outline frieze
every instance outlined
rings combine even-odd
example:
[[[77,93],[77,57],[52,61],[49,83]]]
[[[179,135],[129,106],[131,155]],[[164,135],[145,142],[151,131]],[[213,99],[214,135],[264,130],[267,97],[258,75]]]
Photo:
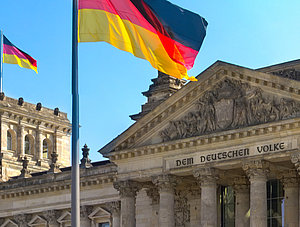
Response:
[[[220,131],[234,129],[287,119],[300,116],[300,103],[290,99],[274,97],[269,96],[260,88],[251,86],[247,83],[232,79],[226,78],[204,94],[196,103],[195,110],[188,113],[185,116],[178,120],[170,121],[169,126],[159,134],[164,142],[167,141],[192,137]]]
[[[223,161],[228,161],[236,159],[240,159],[244,158],[251,157],[268,154],[281,152],[296,149],[297,147],[297,139],[283,139],[285,140],[273,141],[266,141],[260,144],[255,144],[248,146],[240,146],[223,149],[213,150],[215,151],[196,152],[191,154],[174,157],[166,158],[166,169],[182,168],[202,164],[206,164]]]
[[[272,74],[277,75],[281,77],[295,80],[300,81],[300,71],[298,71],[295,69],[284,69],[286,70],[275,71],[277,72],[272,72]]]

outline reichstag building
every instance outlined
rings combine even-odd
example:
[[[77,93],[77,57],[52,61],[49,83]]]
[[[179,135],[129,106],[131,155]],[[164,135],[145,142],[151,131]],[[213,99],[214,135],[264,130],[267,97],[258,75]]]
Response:
[[[136,122],[105,146],[98,150],[108,160],[93,162],[89,159],[89,147],[83,146],[81,164],[81,205],[80,209],[81,227],[261,227],[300,227],[299,193],[300,153],[300,59],[257,69],[251,69],[218,61],[197,76],[198,81],[187,83],[159,72],[157,77],[153,79],[148,91],[142,93],[148,100],[142,105],[141,112],[130,116]],[[57,108],[49,109],[39,104],[26,103],[22,98],[16,99],[0,96],[1,147],[0,162],[0,227],[71,227],[71,185],[70,146],[71,124],[66,115]]]

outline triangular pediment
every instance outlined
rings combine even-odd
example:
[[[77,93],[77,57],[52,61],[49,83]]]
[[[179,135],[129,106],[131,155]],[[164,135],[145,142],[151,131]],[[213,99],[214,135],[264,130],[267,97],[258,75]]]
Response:
[[[68,211],[67,211],[63,212],[63,214],[56,220],[60,223],[67,223],[71,222],[71,213]]]
[[[35,226],[39,226],[43,225],[46,226],[47,222],[45,219],[37,215],[35,215],[28,224],[28,225],[33,227]]]
[[[90,220],[91,219],[103,218],[110,217],[110,213],[104,209],[100,207],[96,207],[93,211],[89,216]]]
[[[217,62],[202,73],[197,77],[198,81],[189,83],[152,111],[139,120],[123,133],[99,151],[105,155],[111,152],[137,148],[139,147],[163,143],[171,141],[212,134],[218,132],[250,127],[277,122],[300,117],[300,82],[280,77],[276,75],[265,73],[222,62]]]
[[[18,227],[18,225],[13,221],[9,219],[6,219],[2,225],[0,226],[3,227]]]

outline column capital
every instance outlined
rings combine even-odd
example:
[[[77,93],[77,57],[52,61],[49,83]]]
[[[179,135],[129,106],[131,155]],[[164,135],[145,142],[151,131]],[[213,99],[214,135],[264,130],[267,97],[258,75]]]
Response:
[[[57,219],[59,216],[59,214],[60,212],[56,210],[48,210],[43,212],[43,216],[45,217],[49,224],[54,225],[58,224]]]
[[[113,183],[114,188],[118,190],[120,194],[121,197],[135,197],[137,192],[141,189],[141,185],[137,182],[131,181],[132,180],[128,180],[124,181],[117,181]]]
[[[297,171],[300,176],[300,152],[296,152],[298,153],[291,154],[291,162],[294,164]]]
[[[201,183],[201,186],[206,185],[213,183],[214,185],[219,178],[219,173],[218,169],[213,168],[209,167],[204,167],[202,168],[198,168],[194,169],[193,174],[196,179]]]
[[[269,168],[270,166],[269,162],[268,162],[264,160],[250,160],[252,161],[247,161],[242,164],[242,167],[245,172],[250,180],[251,180],[259,178],[265,179],[267,178],[267,174],[270,172]]]
[[[289,188],[298,187],[299,181],[298,175],[297,171],[293,169],[288,169],[290,170],[283,171],[279,173],[279,178],[282,182],[284,186],[284,188]]]
[[[163,191],[173,191],[174,193],[174,189],[177,183],[177,180],[175,176],[168,174],[164,174],[156,176],[155,175],[152,179],[152,182],[157,186],[160,192]]]

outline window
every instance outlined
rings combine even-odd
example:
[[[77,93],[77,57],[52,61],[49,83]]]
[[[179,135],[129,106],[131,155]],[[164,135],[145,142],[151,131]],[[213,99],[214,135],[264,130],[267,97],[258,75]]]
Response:
[[[221,203],[221,226],[224,227],[234,227],[235,225],[235,200],[234,191],[232,187],[228,186],[222,186],[221,189],[220,201]]]
[[[99,223],[98,227],[110,227],[109,223],[107,222],[105,223]]]
[[[12,136],[10,132],[8,130],[7,132],[7,150],[12,150]]]
[[[28,135],[25,136],[24,144],[24,148],[25,154],[30,154],[31,148],[30,140]]]
[[[47,139],[43,140],[43,159],[47,159],[48,158],[49,150],[48,142],[45,140]]]
[[[283,223],[283,219],[284,217],[283,213],[284,199],[283,187],[282,183],[278,180],[271,180],[267,182],[267,194],[268,222],[268,226],[271,227],[281,227]]]

